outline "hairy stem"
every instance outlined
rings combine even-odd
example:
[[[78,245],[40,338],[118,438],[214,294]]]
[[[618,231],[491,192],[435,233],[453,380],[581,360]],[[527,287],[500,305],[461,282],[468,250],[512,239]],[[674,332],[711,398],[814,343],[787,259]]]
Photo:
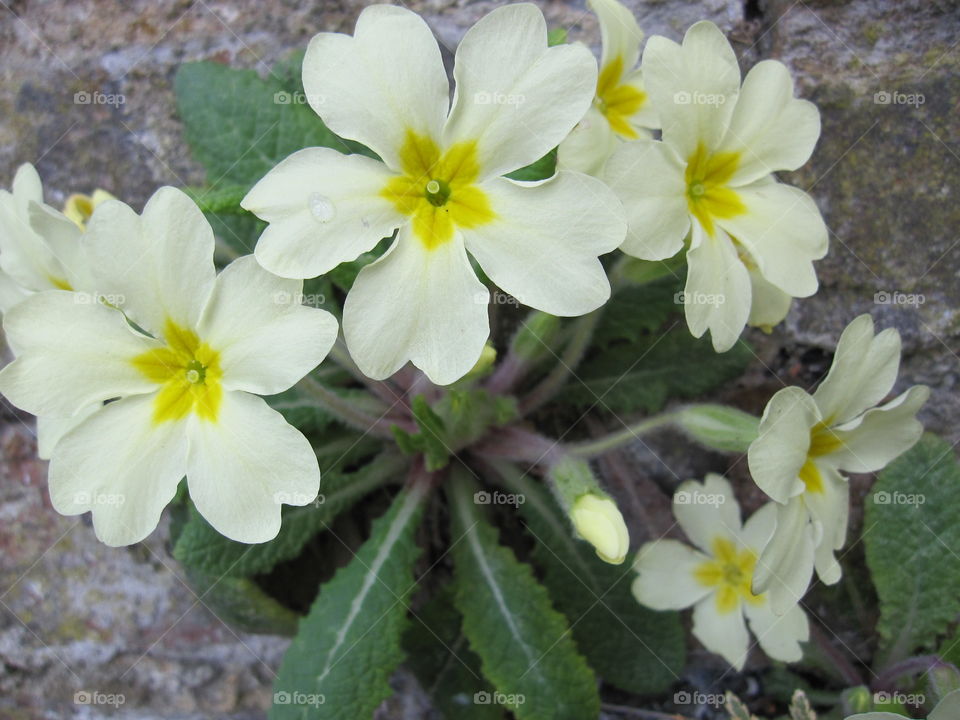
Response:
[[[634,440],[647,433],[667,426],[675,422],[680,417],[681,411],[670,411],[647,418],[627,426],[620,430],[602,437],[570,445],[565,448],[571,454],[583,458],[592,458],[610,451],[622,448]]]
[[[392,438],[391,426],[399,423],[394,419],[388,418],[385,411],[380,417],[376,417],[361,410],[349,401],[342,398],[325,386],[308,375],[299,382],[296,387],[308,394],[323,408],[348,425],[364,432],[387,438]]]

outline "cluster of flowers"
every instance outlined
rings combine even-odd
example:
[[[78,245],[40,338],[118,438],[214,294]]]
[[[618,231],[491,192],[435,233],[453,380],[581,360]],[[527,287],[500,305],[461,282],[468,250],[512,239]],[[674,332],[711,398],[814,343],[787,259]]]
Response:
[[[710,334],[716,351],[730,350],[746,324],[767,328],[783,320],[793,298],[812,295],[819,287],[812,262],[826,254],[828,231],[811,197],[772,175],[806,163],[821,131],[816,106],[795,97],[790,74],[780,62],[762,61],[742,79],[733,49],[715,24],[696,23],[679,44],[662,37],[644,38],[632,14],[615,0],[590,0],[603,29],[601,63],[580,43],[549,47],[544,16],[533,4],[507,5],[491,12],[468,31],[456,51],[453,99],[436,40],[422,18],[400,6],[374,5],[361,12],[354,34],[320,33],[311,40],[302,66],[306,98],[334,133],[368,146],[380,159],[308,147],[283,160],[252,188],[240,204],[268,223],[254,253],[215,273],[213,232],[197,206],[178,189],[160,188],[139,215],[114,197],[83,198],[66,215],[45,204],[39,177],[30,165],[19,168],[11,192],[0,192],[0,307],[15,360],[0,373],[0,390],[13,404],[39,416],[40,454],[51,459],[49,482],[53,506],[65,515],[92,511],[97,536],[111,546],[138,542],[153,530],[185,474],[194,505],[219,532],[240,542],[265,542],[279,532],[280,500],[309,502],[319,492],[318,462],[307,439],[257,396],[285,391],[322,362],[338,337],[334,316],[299,304],[303,279],[319,276],[393,238],[388,251],[361,270],[345,301],[342,324],[347,349],[362,373],[383,380],[410,362],[439,386],[462,379],[479,360],[489,337],[488,288],[476,275],[473,260],[491,282],[530,307],[558,316],[580,316],[603,306],[612,292],[600,256],[616,250],[650,262],[686,253],[685,313],[692,335]],[[640,602],[658,608],[694,607],[694,632],[706,646],[741,666],[748,642],[744,614],[770,656],[794,660],[809,629],[798,603],[815,571],[828,584],[841,576],[834,554],[845,541],[848,501],[844,472],[875,471],[916,441],[926,388],[913,388],[886,405],[875,407],[893,387],[899,365],[899,337],[891,329],[876,335],[866,315],[844,332],[831,373],[813,396],[789,387],[773,397],[748,456],[753,477],[774,501],[742,525],[729,483],[716,476],[680,490],[724,499],[715,505],[674,503],[678,521],[700,550],[666,539],[641,549],[635,591]],[[529,184],[504,177],[558,148],[558,172],[548,180]],[[615,523],[612,533],[582,531],[611,561],[623,560],[628,535]],[[578,528],[607,509],[581,506]],[[120,495],[123,503],[98,503],[99,497]]]

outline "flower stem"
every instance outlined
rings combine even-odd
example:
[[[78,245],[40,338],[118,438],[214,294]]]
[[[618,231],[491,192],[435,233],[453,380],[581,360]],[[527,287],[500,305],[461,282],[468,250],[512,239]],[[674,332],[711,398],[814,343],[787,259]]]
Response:
[[[390,382],[373,380],[364,375],[350,356],[342,339],[338,338],[331,349],[329,355],[330,359],[346,371],[355,379],[362,383],[378,398],[391,406],[403,401],[404,397],[402,393],[394,387]]]
[[[641,436],[652,431],[665,427],[675,422],[681,416],[681,411],[670,411],[644,419],[628,426],[621,430],[596,439],[585,441],[567,446],[567,451],[572,455],[584,458],[592,458],[610,451],[620,449]]]
[[[337,395],[331,390],[308,375],[299,382],[296,387],[308,394],[323,408],[348,425],[364,432],[387,438],[392,438],[391,426],[398,423],[393,419],[387,417],[385,411],[380,417],[376,417],[361,410],[349,401]]]

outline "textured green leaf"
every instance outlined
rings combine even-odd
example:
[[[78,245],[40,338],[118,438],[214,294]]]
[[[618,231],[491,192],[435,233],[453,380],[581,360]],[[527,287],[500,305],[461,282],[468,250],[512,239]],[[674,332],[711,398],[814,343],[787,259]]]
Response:
[[[400,642],[407,623],[407,601],[414,586],[413,567],[420,552],[414,538],[426,490],[422,485],[399,494],[386,514],[374,523],[370,537],[361,547],[352,561],[325,584],[309,613],[301,622],[298,632],[284,658],[275,686],[274,705],[269,716],[273,720],[307,720],[314,718],[328,720],[360,720],[370,717],[381,701],[390,695],[389,676],[404,657]]]
[[[679,279],[672,276],[668,276],[642,285],[629,285],[616,292],[604,308],[603,316],[595,332],[593,341],[596,346],[607,346],[616,341],[621,340],[633,343],[661,328],[673,316],[679,316],[683,307],[675,302],[675,294],[682,290],[684,279],[681,271]]]
[[[920,647],[930,647],[960,612],[960,524],[957,520],[957,510],[960,506],[960,468],[949,444],[928,433],[913,448],[882,471],[866,504],[864,539],[867,560],[880,601],[878,632],[893,655],[901,657]]]
[[[694,339],[682,324],[665,333],[645,335],[635,343],[622,343],[604,350],[590,358],[577,370],[579,382],[573,380],[562,396],[564,402],[585,408],[594,406],[616,412],[645,411],[656,412],[671,398],[688,398],[698,396],[742,374],[753,355],[748,346],[742,340],[726,353],[715,353],[708,338]]]
[[[211,575],[197,569],[186,567],[187,581],[204,605],[220,619],[236,629],[244,632],[274,634],[292,636],[296,631],[298,615],[281,604],[262,590],[252,579]]]
[[[435,705],[448,720],[500,720],[505,712],[500,705],[475,702],[485,697],[477,693],[484,693],[492,697],[492,689],[481,674],[479,658],[470,650],[462,628],[462,617],[453,605],[453,587],[449,584],[442,587],[430,601],[418,612],[404,638],[404,647],[409,657],[408,663]]]
[[[537,540],[533,556],[534,562],[544,569],[544,581],[558,609],[566,615],[572,626],[574,638],[591,665],[604,680],[625,690],[642,694],[650,694],[666,690],[679,679],[685,660],[685,637],[678,612],[654,612],[640,605],[629,589],[635,576],[629,565],[611,566],[598,558],[590,545],[574,538],[569,523],[550,494],[540,485],[517,472],[511,475],[509,486],[511,492],[522,494],[526,500],[520,507],[528,530]]]
[[[465,477],[453,477],[453,537],[458,538],[451,551],[455,563],[456,603],[464,618],[463,628],[472,649],[481,659],[483,672],[499,693],[494,699],[497,704],[507,706],[521,720],[589,720],[599,716],[599,699],[594,675],[572,640],[567,619],[553,608],[548,592],[535,578],[529,565],[519,562],[511,550],[498,544],[497,531],[480,516],[473,501],[473,489]]]
[[[323,474],[318,501],[304,506],[284,506],[281,530],[273,540],[260,544],[245,544],[228,539],[220,534],[193,508],[174,546],[174,556],[186,566],[215,577],[227,576],[238,577],[248,576],[268,571],[278,563],[295,557],[312,536],[325,528],[334,517],[365,495],[399,473],[404,465],[403,459],[395,456],[382,456],[357,471],[348,473],[328,472]]]

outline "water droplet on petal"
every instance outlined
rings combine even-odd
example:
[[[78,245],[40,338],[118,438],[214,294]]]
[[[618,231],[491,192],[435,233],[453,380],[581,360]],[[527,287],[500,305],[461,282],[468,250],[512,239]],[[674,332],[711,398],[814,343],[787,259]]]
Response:
[[[319,222],[326,223],[331,221],[334,217],[336,213],[335,207],[329,198],[319,193],[315,192],[308,197],[308,203],[311,213]]]

